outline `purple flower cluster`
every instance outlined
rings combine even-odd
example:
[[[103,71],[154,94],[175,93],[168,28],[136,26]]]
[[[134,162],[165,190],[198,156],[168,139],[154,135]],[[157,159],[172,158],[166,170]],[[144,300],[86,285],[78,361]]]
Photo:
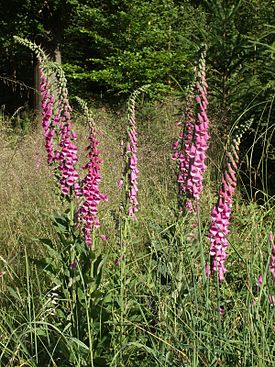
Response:
[[[54,96],[51,96],[49,86],[48,79],[42,70],[40,68],[40,90],[42,98],[41,104],[42,110],[42,126],[44,131],[45,141],[45,146],[47,153],[47,159],[49,165],[54,161],[54,154],[53,139],[55,132],[54,126],[52,126],[52,120],[54,101]]]
[[[87,148],[88,152],[87,156],[89,159],[88,163],[82,168],[89,171],[88,172],[82,183],[82,193],[85,199],[85,200],[78,210],[78,216],[82,226],[83,226],[83,230],[86,244],[90,247],[92,246],[92,232],[93,228],[97,228],[101,225],[98,216],[98,210],[97,206],[101,200],[107,201],[108,197],[100,192],[99,188],[99,184],[101,180],[100,171],[100,165],[101,161],[97,147],[99,143],[96,137],[96,131],[94,125],[91,128],[89,139],[90,144]]]
[[[219,190],[219,196],[217,204],[212,208],[211,215],[212,223],[210,228],[208,237],[210,240],[210,274],[218,273],[218,278],[221,283],[224,279],[226,270],[225,265],[225,261],[227,257],[227,252],[228,243],[227,236],[229,232],[230,217],[232,208],[233,199],[233,195],[236,188],[237,181],[236,174],[239,157],[238,158],[239,139],[234,139],[231,148],[231,152],[227,152],[227,162],[225,171],[222,178],[222,184]]]
[[[192,144],[195,120],[194,115],[194,102],[193,104],[194,97],[193,90],[187,95],[186,106],[186,112],[182,115],[182,119],[185,119],[185,123],[184,130],[179,133],[178,139],[172,146],[174,151],[172,155],[172,159],[179,161],[179,173],[177,179],[179,186],[179,195],[182,199],[183,193],[187,193],[187,183],[189,175],[190,162],[191,160],[190,153],[190,149]],[[184,122],[180,121],[175,125],[182,126]],[[187,201],[185,206],[188,206]]]
[[[75,143],[76,139],[76,135],[71,129],[71,125],[69,120],[67,123],[61,123],[60,128],[60,151],[56,153],[55,158],[59,163],[58,168],[61,174],[60,183],[61,190],[64,195],[68,195],[70,192],[70,188],[74,189],[74,191],[77,197],[81,197],[81,191],[79,181],[79,177],[78,173],[75,168],[75,166],[78,160],[77,147]]]
[[[208,132],[209,126],[209,122],[206,111],[207,111],[208,100],[207,99],[207,85],[205,79],[205,62],[203,58],[201,69],[198,74],[200,81],[196,83],[196,88],[197,92],[196,101],[199,107],[196,124],[194,126],[194,135],[193,142],[190,148],[189,154],[190,160],[190,165],[189,176],[187,180],[187,190],[192,198],[197,199],[199,198],[203,188],[203,175],[206,169],[206,152],[208,148],[208,144],[209,136]]]
[[[76,142],[76,133],[72,131],[71,120],[71,107],[67,98],[68,97],[68,93],[66,85],[66,79],[62,70],[59,68],[56,72],[56,76],[58,81],[59,91],[58,106],[58,110],[55,116],[54,121],[55,125],[59,124],[59,151],[56,153],[55,158],[59,163],[58,168],[61,176],[60,181],[61,190],[64,195],[69,195],[72,188],[78,198],[81,196],[81,192],[78,173],[75,167],[78,161],[78,154]]]
[[[61,191],[64,195],[70,195],[70,188],[72,188],[78,198],[81,194],[79,182],[79,177],[75,167],[78,160],[77,147],[75,143],[76,139],[76,135],[71,128],[71,115],[70,117],[71,108],[68,101],[67,96],[66,80],[62,71],[58,70],[59,74],[58,83],[61,94],[59,93],[57,112],[53,118],[54,103],[54,99],[48,79],[43,69],[43,64],[41,64],[40,71],[41,78],[40,89],[42,96],[42,125],[44,130],[45,140],[45,144],[48,156],[48,163],[51,164],[57,162],[58,174]],[[54,150],[53,137],[60,141],[58,149]]]
[[[132,104],[130,107],[130,125],[128,134],[129,142],[127,145],[127,150],[129,170],[128,179],[129,177],[129,189],[128,194],[130,203],[128,211],[129,216],[135,219],[135,214],[138,210],[138,201],[137,197],[138,189],[137,182],[139,171],[137,165],[138,160],[137,159],[137,130],[135,114],[135,97],[139,91],[137,91],[136,95],[134,93],[132,100]]]
[[[271,273],[273,280],[275,280],[275,246],[274,237],[272,233],[271,232],[269,236],[269,240],[270,242],[272,247],[271,250],[271,256],[269,265],[269,269]]]
[[[184,129],[179,135],[178,141],[172,146],[174,150],[172,158],[179,161],[179,170],[178,179],[180,195],[181,197],[184,192],[186,195],[185,205],[187,209],[192,210],[192,200],[198,200],[203,188],[203,175],[206,169],[206,152],[208,148],[208,144],[209,136],[208,132],[209,126],[209,121],[207,115],[207,108],[208,104],[207,95],[207,88],[205,68],[205,53],[203,51],[196,76],[197,81],[191,90],[187,98],[185,118],[186,118]]]

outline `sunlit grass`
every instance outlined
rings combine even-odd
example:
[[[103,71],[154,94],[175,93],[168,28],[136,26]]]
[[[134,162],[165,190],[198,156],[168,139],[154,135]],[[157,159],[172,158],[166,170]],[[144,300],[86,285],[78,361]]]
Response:
[[[94,111],[99,134],[100,148],[104,163],[102,167],[102,191],[111,198],[100,206],[101,232],[110,238],[106,241],[98,241],[94,252],[106,256],[100,291],[105,297],[95,300],[102,306],[102,315],[88,330],[102,336],[96,343],[94,366],[108,365],[113,367],[194,366],[273,366],[275,353],[274,340],[274,309],[268,300],[273,288],[268,286],[268,263],[270,254],[269,232],[274,230],[275,209],[272,203],[260,205],[245,201],[239,192],[235,198],[230,229],[226,281],[220,286],[216,279],[208,279],[204,273],[204,263],[208,258],[209,244],[208,235],[210,210],[215,202],[219,183],[210,179],[211,173],[207,173],[199,213],[178,216],[175,168],[170,158],[170,147],[175,135],[175,108],[170,102],[159,106],[146,105],[138,112],[139,136],[139,196],[140,208],[137,222],[131,223],[126,245],[127,252],[122,267],[113,264],[120,251],[116,222],[122,197],[117,188],[117,182],[123,170],[123,159],[121,151],[121,139],[125,139],[126,113],[99,109]],[[59,250],[59,244],[49,216],[63,207],[54,193],[54,181],[47,165],[40,128],[38,126],[20,137],[5,128],[0,131],[4,147],[0,163],[0,198],[2,214],[0,218],[0,287],[1,293],[0,336],[0,366],[92,366],[89,350],[69,333],[71,320],[64,317],[64,323],[54,324],[55,316],[61,307],[61,300],[55,299],[53,285],[31,262],[29,258],[41,258],[47,251],[35,238],[51,238]],[[81,165],[85,160],[84,150],[88,133],[79,116],[75,122],[81,154]],[[262,275],[267,282],[261,290],[257,289],[257,278]],[[213,166],[221,165],[216,153],[210,158]],[[86,321],[80,328],[87,328]],[[86,286],[80,282],[82,290]],[[104,319],[105,311],[109,319]],[[97,354],[101,353],[102,361]]]

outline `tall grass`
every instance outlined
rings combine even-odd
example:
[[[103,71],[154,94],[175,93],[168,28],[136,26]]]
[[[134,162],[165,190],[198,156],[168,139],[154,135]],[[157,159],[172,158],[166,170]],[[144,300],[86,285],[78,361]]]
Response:
[[[157,105],[147,104],[137,106],[137,116],[139,134],[139,204],[138,220],[130,223],[125,236],[118,232],[122,197],[116,184],[122,174],[124,161],[121,152],[121,137],[126,135],[127,111],[110,111],[106,109],[93,109],[104,164],[102,168],[102,191],[108,195],[109,201],[100,206],[101,232],[108,237],[98,242],[90,258],[91,277],[87,278],[83,268],[76,269],[78,275],[66,279],[66,268],[59,257],[65,256],[66,248],[53,228],[50,215],[64,210],[52,191],[54,183],[46,163],[40,127],[33,128],[25,136],[17,135],[8,129],[8,122],[2,121],[1,138],[4,148],[0,163],[1,181],[0,199],[2,215],[0,219],[1,248],[0,267],[1,306],[0,317],[0,366],[166,366],[273,366],[275,353],[274,340],[274,306],[268,301],[273,289],[269,273],[270,245],[267,234],[274,229],[275,206],[258,205],[253,202],[244,201],[238,191],[233,205],[226,276],[222,286],[215,277],[208,279],[204,273],[204,264],[209,255],[209,241],[207,237],[210,223],[209,213],[216,200],[216,189],[220,183],[210,180],[210,172],[205,178],[205,189],[201,199],[200,212],[179,216],[177,206],[176,168],[170,161],[170,147],[177,133],[174,125],[176,109],[171,99]],[[75,123],[80,149],[86,146],[87,130],[80,115]],[[126,241],[127,254],[118,265],[117,258],[120,254],[120,241]],[[41,243],[35,239],[46,237],[52,242]],[[261,287],[256,285],[260,274],[264,280]],[[213,154],[211,161],[218,164],[218,157]],[[79,300],[76,308],[74,297]],[[63,286],[58,287],[61,278]],[[85,163],[83,155],[80,160]]]

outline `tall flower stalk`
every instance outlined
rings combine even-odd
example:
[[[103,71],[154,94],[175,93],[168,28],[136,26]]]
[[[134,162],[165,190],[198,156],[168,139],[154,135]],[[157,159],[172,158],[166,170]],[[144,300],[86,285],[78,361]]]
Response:
[[[211,212],[211,217],[212,223],[210,227],[208,237],[210,240],[210,274],[218,273],[218,278],[221,283],[224,280],[226,271],[225,264],[227,257],[228,240],[227,236],[229,233],[230,218],[232,209],[233,200],[233,196],[236,188],[237,182],[236,172],[238,167],[239,157],[238,153],[239,151],[240,137],[236,137],[232,142],[229,150],[226,155],[226,165],[224,173],[222,177],[222,184],[219,190],[219,196],[217,204],[213,208]]]
[[[269,265],[269,269],[273,280],[275,280],[275,242],[274,237],[272,233],[270,233],[269,238],[269,239],[271,246],[271,255]]]
[[[99,143],[97,139],[96,129],[94,121],[89,111],[85,102],[78,98],[78,100],[84,111],[85,118],[90,127],[89,144],[87,148],[88,153],[87,154],[88,162],[82,169],[87,170],[87,174],[81,183],[82,194],[85,201],[80,206],[78,212],[78,217],[85,239],[87,246],[91,247],[93,243],[93,230],[100,227],[100,223],[98,215],[98,204],[102,201],[107,201],[108,197],[104,194],[100,192],[99,185],[101,180],[100,169],[100,165],[102,162],[98,148]]]
[[[219,195],[218,200],[211,212],[211,218],[212,222],[209,231],[208,237],[210,241],[210,249],[209,253],[210,257],[210,266],[206,265],[207,275],[217,274],[218,276],[219,282],[223,282],[225,278],[225,274],[227,271],[225,264],[227,257],[228,239],[230,220],[233,202],[233,197],[236,190],[237,182],[237,173],[239,161],[239,149],[242,136],[250,126],[253,120],[249,120],[245,125],[241,125],[236,132],[231,142],[226,154],[226,159],[224,172],[222,178],[222,183],[219,189]]]
[[[29,48],[34,51],[39,62],[40,84],[40,91],[42,98],[41,108],[42,110],[42,126],[44,131],[45,143],[47,154],[47,162],[55,167],[55,174],[59,182],[62,194],[66,196],[76,193],[76,197],[81,195],[79,183],[79,177],[75,167],[78,161],[78,155],[76,143],[76,133],[72,131],[71,120],[71,108],[68,99],[67,82],[62,68],[57,64],[50,61],[42,49],[34,43],[19,37],[14,37],[16,41]]]
[[[138,192],[138,178],[139,172],[138,168],[137,145],[138,141],[137,134],[136,111],[136,101],[139,95],[147,90],[148,84],[138,89],[133,92],[128,101],[128,119],[129,123],[128,130],[128,141],[126,149],[127,163],[127,171],[126,173],[128,180],[126,187],[129,203],[128,211],[128,215],[134,219],[136,219],[136,214],[138,211],[138,200],[137,196]]]
[[[40,91],[42,98],[41,102],[42,114],[42,127],[44,132],[45,140],[45,146],[47,153],[47,160],[48,164],[52,164],[54,160],[54,154],[55,156],[54,149],[53,138],[55,134],[55,128],[52,122],[54,103],[55,99],[53,95],[51,95],[50,90],[48,78],[41,68],[40,70]]]
[[[174,150],[172,158],[179,162],[179,172],[177,180],[179,185],[180,206],[184,205],[189,211],[193,211],[193,202],[199,200],[203,187],[203,175],[206,169],[206,152],[208,148],[209,132],[209,122],[207,114],[207,108],[208,104],[207,95],[206,70],[205,72],[206,65],[205,61],[206,51],[202,51],[198,69],[195,69],[196,76],[195,81],[189,88],[189,92],[187,96],[185,111],[183,115],[184,122],[179,122],[176,124],[183,127],[183,128],[176,143],[172,146]],[[181,199],[185,196],[185,200]]]
[[[54,63],[51,66],[55,73],[56,81],[58,88],[57,97],[58,95],[58,103],[57,110],[54,117],[54,122],[59,128],[58,134],[59,136],[59,148],[56,152],[55,156],[55,160],[59,163],[58,167],[59,173],[59,181],[62,193],[65,195],[71,194],[73,190],[77,197],[81,197],[81,191],[79,181],[79,176],[76,167],[78,160],[78,154],[76,142],[77,138],[76,133],[72,130],[71,117],[71,113],[72,109],[69,103],[68,98],[67,82],[62,68],[58,64]]]

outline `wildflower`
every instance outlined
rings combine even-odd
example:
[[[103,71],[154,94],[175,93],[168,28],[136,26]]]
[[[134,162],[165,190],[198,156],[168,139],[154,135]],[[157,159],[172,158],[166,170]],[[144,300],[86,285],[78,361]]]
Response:
[[[260,287],[263,283],[263,278],[261,274],[258,278],[257,282],[257,286],[259,286]]]
[[[70,263],[69,267],[71,268],[69,269],[75,270],[77,266],[77,261],[74,260],[74,261]]]
[[[225,261],[227,257],[227,251],[228,243],[227,236],[229,233],[229,228],[233,199],[233,195],[237,185],[236,171],[239,158],[238,153],[240,138],[238,137],[232,141],[231,152],[227,152],[227,162],[225,171],[222,178],[222,184],[219,190],[219,198],[217,204],[212,208],[211,215],[212,223],[210,227],[208,237],[210,240],[210,256],[211,260],[210,267],[211,274],[218,273],[218,278],[221,283],[224,279],[225,273],[227,270],[225,267]]]
[[[59,67],[56,68],[56,77],[58,81],[59,90],[58,92],[59,96],[58,103],[58,111],[55,116],[54,121],[55,125],[59,124],[59,151],[56,152],[55,156],[55,160],[59,162],[58,168],[60,172],[60,182],[61,190],[64,195],[68,195],[73,189],[77,197],[81,197],[81,191],[79,183],[79,176],[75,167],[78,161],[78,153],[76,143],[76,133],[72,131],[71,120],[71,116],[70,112],[72,111],[71,107],[67,98],[68,94],[66,85],[67,83],[63,70]]]
[[[123,190],[122,189],[124,185],[124,180],[123,179],[119,179],[118,183],[117,181],[117,186],[119,190]]]
[[[100,167],[101,161],[97,147],[99,143],[96,137],[96,132],[94,124],[91,125],[89,140],[90,144],[87,148],[88,152],[87,156],[89,159],[88,163],[82,168],[88,171],[88,172],[82,183],[82,193],[85,199],[83,203],[80,207],[78,211],[78,216],[82,226],[85,238],[86,243],[90,248],[92,245],[92,232],[93,228],[100,228],[100,222],[98,216],[98,205],[100,201],[107,201],[108,197],[99,191],[99,184],[101,180],[100,171]]]
[[[221,316],[223,316],[225,312],[225,310],[223,306],[219,306],[221,307],[217,307],[216,310],[220,315]]]
[[[109,239],[109,237],[108,236],[103,234],[103,235],[100,236],[100,239],[103,241],[108,241]]]
[[[129,188],[128,195],[130,204],[128,210],[128,215],[134,219],[136,218],[135,215],[138,210],[138,201],[137,197],[138,189],[138,185],[137,178],[138,180],[139,171],[137,165],[138,161],[137,156],[137,129],[135,111],[136,98],[141,91],[140,89],[134,92],[130,98],[128,106],[129,112],[129,126],[128,137],[129,141],[127,145],[128,165],[129,171],[128,176],[129,184]]]
[[[117,266],[121,263],[122,260],[123,262],[125,255],[125,254],[120,255],[117,259],[116,259],[114,263],[116,267]]]
[[[79,182],[79,176],[75,168],[75,166],[78,160],[77,147],[75,143],[76,137],[70,129],[70,124],[66,124],[62,123],[60,129],[60,152],[56,153],[55,159],[59,161],[58,168],[61,174],[60,182],[61,190],[64,195],[68,195],[70,191],[70,186],[74,189],[76,196],[80,197],[81,193]]]
[[[273,280],[275,280],[275,245],[274,238],[272,233],[271,232],[269,236],[269,240],[271,243],[272,248],[271,249],[271,256],[269,265],[269,269],[271,273]]]
[[[185,120],[184,126],[180,121],[175,124],[178,126],[183,126],[183,131],[180,132],[178,139],[172,146],[173,150],[172,159],[178,161],[179,165],[179,172],[177,180],[179,185],[179,195],[181,199],[184,193],[186,195],[185,206],[188,211],[193,211],[193,200],[198,200],[203,188],[203,175],[206,169],[206,152],[208,148],[209,133],[208,135],[209,121],[207,115],[207,107],[208,103],[207,96],[207,84],[205,78],[205,52],[203,52],[201,58],[198,71],[196,71],[197,82],[189,87],[189,92],[186,101],[186,111],[182,116]],[[195,105],[197,110],[195,113]]]
[[[40,67],[40,91],[42,98],[41,104],[42,112],[42,126],[44,131],[45,141],[45,146],[47,153],[47,160],[50,165],[54,160],[53,138],[55,134],[55,131],[52,126],[51,121],[53,113],[54,97],[50,93],[49,83],[46,75]]]

